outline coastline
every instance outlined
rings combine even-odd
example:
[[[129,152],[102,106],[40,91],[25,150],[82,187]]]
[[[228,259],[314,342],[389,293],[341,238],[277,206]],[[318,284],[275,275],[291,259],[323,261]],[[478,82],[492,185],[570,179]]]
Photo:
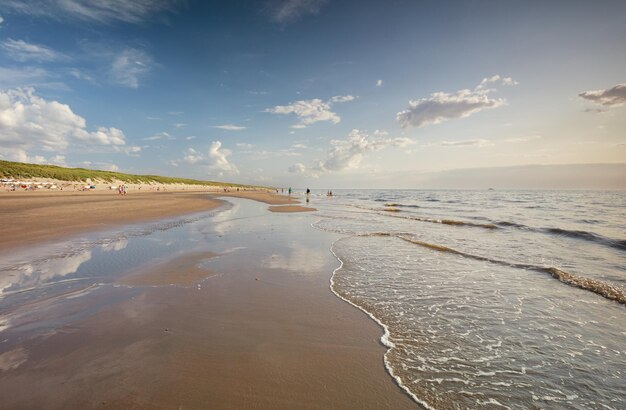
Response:
[[[12,192],[0,194],[0,213],[3,217],[3,234],[0,238],[0,254],[21,247],[44,243],[73,235],[107,229],[133,223],[147,222],[215,209],[222,204],[220,197],[237,197],[250,199],[273,205],[283,205],[299,203],[295,199],[265,191],[241,191],[227,192],[200,190],[172,190],[168,191],[133,191],[123,197],[112,191],[103,190],[83,192],[75,191],[58,191]]]
[[[2,333],[8,340],[0,350],[0,390],[13,392],[0,408],[66,407],[141,408],[202,408],[208,406],[223,408],[392,408],[396,409],[415,408],[416,404],[394,382],[385,369],[383,358],[386,348],[380,342],[381,328],[363,313],[336,297],[328,287],[332,272],[339,262],[329,251],[335,236],[310,228],[310,218],[300,213],[277,215],[258,202],[234,199],[236,206],[223,218],[252,215],[239,222],[239,227],[214,238],[215,253],[187,252],[188,257],[165,257],[145,269],[131,270],[111,286],[98,286],[77,298],[72,294],[67,302],[59,301],[61,318],[75,311],[91,311],[94,301],[117,300],[91,314],[41,335],[15,339],[12,328]],[[278,197],[274,201],[284,204],[295,203],[292,198]],[[120,291],[136,295],[118,300]],[[255,219],[257,228],[242,233]],[[48,313],[43,313],[44,320],[56,320]],[[39,385],[35,394],[30,387],[34,384]],[[202,201],[214,202],[201,195]],[[209,266],[198,266],[200,260]]]

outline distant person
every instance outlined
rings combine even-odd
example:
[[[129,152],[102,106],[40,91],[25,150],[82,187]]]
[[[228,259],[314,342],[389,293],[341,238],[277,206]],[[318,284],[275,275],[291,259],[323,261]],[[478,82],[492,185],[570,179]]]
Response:
[[[310,201],[310,193],[311,193],[310,189],[307,188],[306,191],[306,203],[308,204]]]
[[[292,193],[292,189],[290,186],[288,189],[288,194],[291,195]]]

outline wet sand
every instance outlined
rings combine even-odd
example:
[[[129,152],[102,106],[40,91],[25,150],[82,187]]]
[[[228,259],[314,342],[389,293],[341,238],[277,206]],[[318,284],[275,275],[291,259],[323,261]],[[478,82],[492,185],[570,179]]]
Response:
[[[219,241],[229,240],[244,247],[230,253],[193,252],[158,262],[148,269],[130,273],[119,281],[122,287],[113,286],[61,303],[62,317],[92,313],[55,329],[15,340],[11,339],[0,345],[0,408],[15,409],[45,408],[186,409],[296,408],[325,409],[393,409],[416,408],[416,404],[395,384],[385,369],[383,359],[385,347],[379,342],[383,330],[363,313],[337,298],[329,289],[329,278],[338,261],[327,251],[333,237],[310,228],[308,219],[297,214],[288,217],[289,222],[266,211],[250,233],[238,234],[242,227],[249,227],[253,220],[230,215],[239,225]],[[208,261],[209,268],[197,266]]]
[[[317,209],[315,208],[307,207],[296,205],[287,205],[283,206],[271,206],[267,208],[272,212],[285,213],[285,212],[289,213],[294,212],[307,212],[316,211]]]
[[[111,191],[83,192],[62,192],[3,193],[0,197],[0,214],[3,218],[3,233],[0,237],[0,253],[22,246],[31,246],[35,244],[85,232],[107,229],[132,223],[151,221],[181,215],[213,209],[222,203],[216,197],[233,196],[252,199],[274,205],[297,203],[297,201],[288,197],[265,192],[247,191],[211,194],[204,192],[134,192],[125,196],[121,196]]]
[[[193,285],[210,276],[212,272],[201,265],[202,263],[217,255],[211,252],[199,252],[197,253],[187,253],[171,260],[161,263],[151,264],[130,272],[117,283],[128,285],[160,286],[165,285],[181,285],[186,286]]]

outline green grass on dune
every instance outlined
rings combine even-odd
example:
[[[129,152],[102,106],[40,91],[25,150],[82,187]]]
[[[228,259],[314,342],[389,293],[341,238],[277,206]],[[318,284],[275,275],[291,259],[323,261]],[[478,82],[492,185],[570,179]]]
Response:
[[[84,182],[88,179],[109,182],[117,180],[123,181],[127,183],[149,183],[176,184],[202,185],[244,187],[251,187],[246,185],[235,184],[213,181],[206,181],[183,178],[166,177],[155,175],[140,175],[98,170],[93,170],[81,168],[68,168],[52,165],[43,165],[13,162],[0,160],[0,178],[24,179],[33,178],[47,178],[65,181]]]

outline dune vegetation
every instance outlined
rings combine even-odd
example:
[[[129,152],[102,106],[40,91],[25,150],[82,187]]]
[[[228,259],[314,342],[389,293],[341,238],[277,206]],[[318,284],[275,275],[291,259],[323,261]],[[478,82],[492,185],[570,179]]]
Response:
[[[66,181],[85,182],[89,180],[106,182],[121,181],[128,183],[140,183],[149,184],[153,183],[166,184],[182,184],[215,186],[248,187],[247,185],[235,184],[223,182],[197,180],[193,179],[169,177],[154,175],[140,175],[123,173],[110,171],[96,170],[81,168],[69,168],[53,165],[43,165],[6,161],[0,160],[0,178],[9,178],[21,180],[32,178],[40,178]]]

